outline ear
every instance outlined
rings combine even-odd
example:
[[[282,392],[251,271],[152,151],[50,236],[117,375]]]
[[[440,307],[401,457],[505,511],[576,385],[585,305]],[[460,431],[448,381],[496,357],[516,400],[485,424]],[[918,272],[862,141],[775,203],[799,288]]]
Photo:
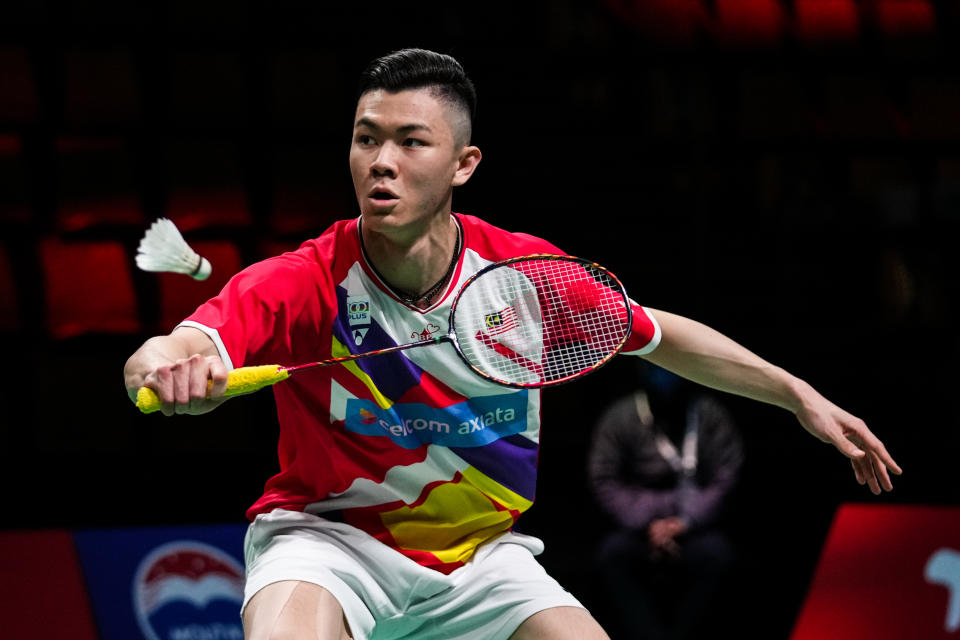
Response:
[[[459,153],[457,167],[454,174],[452,182],[452,186],[459,186],[465,183],[469,180],[482,158],[482,154],[477,146],[464,146]]]

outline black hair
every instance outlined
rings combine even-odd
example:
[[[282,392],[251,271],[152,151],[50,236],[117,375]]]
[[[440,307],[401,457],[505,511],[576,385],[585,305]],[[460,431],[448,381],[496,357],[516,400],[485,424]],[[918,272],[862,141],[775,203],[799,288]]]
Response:
[[[379,89],[394,93],[410,89],[429,88],[435,91],[438,97],[450,102],[466,111],[472,124],[475,117],[477,97],[474,86],[459,62],[451,56],[417,48],[409,48],[396,51],[373,60],[361,74],[358,93],[358,99],[368,92]]]

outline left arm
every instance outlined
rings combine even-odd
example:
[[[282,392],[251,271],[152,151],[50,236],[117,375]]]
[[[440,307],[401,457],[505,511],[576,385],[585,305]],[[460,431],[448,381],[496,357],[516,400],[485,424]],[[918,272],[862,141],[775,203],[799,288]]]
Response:
[[[662,330],[661,342],[655,350],[644,357],[655,364],[705,386],[775,405],[792,412],[807,431],[822,441],[832,444],[850,459],[858,482],[869,486],[874,495],[892,488],[889,472],[899,475],[902,471],[886,450],[883,444],[860,419],[848,413],[825,398],[806,382],[767,362],[732,340],[705,325],[681,316],[651,309]]]

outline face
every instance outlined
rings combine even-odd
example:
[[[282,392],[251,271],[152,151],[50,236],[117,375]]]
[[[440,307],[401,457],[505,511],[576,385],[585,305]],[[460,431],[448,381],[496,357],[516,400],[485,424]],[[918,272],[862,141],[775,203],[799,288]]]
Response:
[[[372,231],[385,232],[402,229],[414,229],[450,211],[453,186],[466,183],[480,159],[479,150],[457,141],[455,126],[457,115],[453,107],[434,97],[426,88],[392,93],[381,90],[374,90],[363,95],[358,102],[350,154],[350,168],[365,227]]]

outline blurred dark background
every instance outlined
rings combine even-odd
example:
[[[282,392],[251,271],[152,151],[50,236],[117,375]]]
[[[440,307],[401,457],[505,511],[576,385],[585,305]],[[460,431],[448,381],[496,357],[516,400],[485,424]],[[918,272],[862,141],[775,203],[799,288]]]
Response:
[[[622,277],[635,300],[704,321],[806,380],[870,424],[906,471],[891,494],[877,498],[858,485],[843,457],[807,435],[785,411],[726,396],[746,438],[748,462],[730,522],[742,554],[735,585],[727,591],[724,628],[783,639],[790,632],[836,506],[852,501],[955,505],[957,309],[957,231],[960,221],[960,77],[956,66],[960,17],[958,3],[921,0],[560,0],[519,3],[403,3],[71,2],[33,0],[0,7],[0,342],[6,362],[0,382],[0,462],[7,499],[2,528],[81,528],[239,521],[276,467],[274,407],[269,391],[233,401],[207,417],[141,416],[124,396],[122,364],[147,336],[167,331],[239,268],[319,233],[333,220],[357,215],[347,164],[356,77],[368,60],[400,47],[421,46],[457,56],[480,90],[474,141],[485,153],[478,173],[455,197],[454,208],[513,230],[543,235],[570,253],[598,260]],[[604,620],[605,606],[592,571],[589,551],[610,525],[586,490],[585,460],[591,429],[601,410],[637,383],[635,363],[621,357],[591,377],[545,394],[539,497],[518,528],[546,539],[545,566]],[[170,216],[215,267],[211,282],[145,274],[132,265],[137,243],[150,220]]]

